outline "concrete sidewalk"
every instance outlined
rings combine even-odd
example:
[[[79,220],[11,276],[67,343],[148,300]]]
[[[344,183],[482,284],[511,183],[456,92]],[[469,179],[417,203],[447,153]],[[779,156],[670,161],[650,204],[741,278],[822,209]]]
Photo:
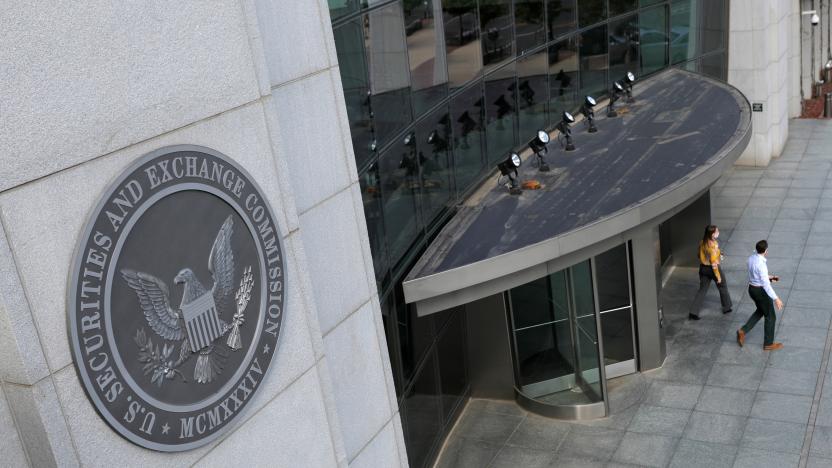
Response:
[[[437,467],[593,467],[597,466],[706,467],[832,467],[832,370],[829,366],[832,308],[832,121],[793,120],[785,152],[766,168],[733,168],[712,189],[713,218],[722,233],[720,239],[726,256],[723,266],[734,302],[734,313],[721,315],[716,288],[711,288],[703,306],[702,321],[687,321],[687,308],[699,285],[695,269],[677,269],[662,292],[668,337],[668,357],[663,368],[610,382],[612,417],[588,423],[566,423],[528,414],[512,403],[472,399],[448,440]],[[775,340],[784,342],[785,349],[769,353],[762,350],[763,321],[748,335],[744,349],[735,343],[735,332],[755,309],[746,291],[745,261],[759,239],[769,239],[769,270],[782,278],[774,287],[787,306],[779,313]]]

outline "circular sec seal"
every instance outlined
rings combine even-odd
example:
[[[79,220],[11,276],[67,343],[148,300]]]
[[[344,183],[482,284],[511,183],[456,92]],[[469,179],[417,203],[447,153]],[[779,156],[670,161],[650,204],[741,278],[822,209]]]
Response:
[[[139,446],[162,451],[184,451],[208,443],[230,427],[261,386],[277,347],[284,309],[285,265],[279,232],[273,214],[262,191],[242,168],[220,153],[202,147],[182,146],[161,149],[141,158],[106,191],[87,224],[74,257],[69,288],[68,327],[74,360],[82,385],[99,413],[115,431]]]

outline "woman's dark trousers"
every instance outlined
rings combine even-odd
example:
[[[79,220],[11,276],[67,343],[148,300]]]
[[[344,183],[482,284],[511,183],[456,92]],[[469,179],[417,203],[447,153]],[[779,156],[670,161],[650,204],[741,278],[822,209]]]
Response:
[[[700,265],[699,270],[700,288],[691,306],[690,314],[698,316],[703,301],[710,285],[711,281],[716,282],[716,276],[711,266],[705,265]],[[716,285],[719,293],[723,314],[732,310],[732,301],[728,291],[726,277],[722,269],[718,267],[721,278],[721,282]]]

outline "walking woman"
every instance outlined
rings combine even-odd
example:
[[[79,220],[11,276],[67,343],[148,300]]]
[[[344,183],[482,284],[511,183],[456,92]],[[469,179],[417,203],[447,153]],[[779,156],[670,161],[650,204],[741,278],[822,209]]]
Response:
[[[689,312],[689,319],[694,320],[700,320],[699,313],[702,303],[712,280],[716,283],[721,300],[722,312],[725,314],[732,312],[732,301],[728,291],[725,276],[720,266],[722,255],[718,244],[719,230],[716,225],[708,225],[705,229],[702,241],[699,246],[699,256],[700,262],[699,271],[700,287]]]

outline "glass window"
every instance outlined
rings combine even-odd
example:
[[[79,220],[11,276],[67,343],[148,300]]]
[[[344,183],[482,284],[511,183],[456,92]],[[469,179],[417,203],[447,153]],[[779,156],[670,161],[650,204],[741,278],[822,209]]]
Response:
[[[406,382],[412,377],[416,366],[422,359],[432,343],[434,338],[434,333],[430,316],[418,318],[415,306],[405,304],[400,283],[395,289],[399,345],[401,353],[402,373]]]
[[[668,42],[666,33],[667,27],[667,8],[662,6],[643,11],[640,15],[640,33],[639,37],[641,46],[642,74],[647,75],[667,67],[667,62]]]
[[[672,64],[683,62],[692,59],[697,56],[697,20],[698,0],[675,0],[671,5],[670,50],[670,60]]]
[[[440,385],[443,404],[443,420],[448,422],[454,409],[458,406],[468,384],[466,373],[466,347],[464,320],[464,313],[456,312],[441,336],[438,343],[438,352],[440,376]]]
[[[380,156],[378,163],[383,204],[383,214],[385,222],[385,229],[389,258],[394,261],[402,257],[407,251],[417,236],[421,227],[418,204],[419,198],[419,168],[417,156],[415,150],[415,139],[405,137],[396,142]]]
[[[484,167],[483,154],[483,114],[484,110],[481,86],[478,83],[460,94],[451,100],[451,116],[453,128],[454,142],[453,150],[455,182],[458,196],[463,194],[481,173]]]
[[[407,391],[404,401],[404,428],[409,464],[413,467],[421,467],[425,465],[435,440],[441,429],[441,405],[436,376],[436,357],[432,354],[414,380],[412,387]]]
[[[626,13],[635,9],[637,5],[637,0],[609,0],[609,13],[610,17],[625,13]]]
[[[480,49],[479,24],[476,0],[442,0],[442,4],[444,23],[444,34],[445,40],[449,83],[451,88],[460,87],[478,75],[482,69],[482,53]]]
[[[640,0],[639,3],[641,8],[657,4],[662,2],[666,0]]]
[[[399,355],[396,351],[398,344],[395,336],[398,330],[395,325],[395,296],[391,291],[386,297],[381,300],[381,312],[387,345],[387,349],[390,360],[393,379],[397,397],[400,397],[402,393],[402,378],[400,374],[400,367],[398,359]]]
[[[589,95],[597,97],[607,93],[608,49],[607,25],[602,25],[583,32],[580,37],[580,96]]]
[[[371,101],[376,137],[381,147],[411,121],[409,65],[404,32],[404,22],[401,4],[399,2],[368,12],[365,24],[365,45],[370,79]]]
[[[445,55],[444,32],[441,23],[441,5],[439,0],[409,0],[403,2],[405,23],[405,30],[411,74],[414,112],[417,116],[443,99],[447,96],[447,64]]]
[[[548,68],[547,59],[548,55],[545,49],[531,55],[517,60],[517,73],[518,77],[517,92],[519,115],[519,132],[518,139],[520,143],[528,141],[535,135],[537,130],[545,128],[547,124],[548,80],[547,72]]]
[[[334,36],[343,90],[356,162],[359,169],[363,167],[373,156],[372,143],[375,137],[372,126],[369,93],[369,84],[367,76],[367,67],[364,51],[364,45],[361,18],[356,18],[334,29]]]
[[[577,38],[574,36],[551,45],[548,50],[549,76],[550,91],[549,95],[550,103],[549,107],[550,125],[558,123],[561,119],[561,115],[564,110],[573,111],[577,104],[577,98],[579,59],[577,43]]]
[[[725,57],[723,52],[718,54],[712,54],[701,58],[699,65],[699,72],[703,74],[723,81],[727,81],[727,77],[725,69]]]
[[[514,14],[515,20],[515,34],[517,46],[517,56],[521,55],[537,46],[542,45],[546,40],[546,30],[544,20],[545,16],[544,11],[544,0],[515,0]]]
[[[704,1],[700,0],[697,4],[701,12],[698,16],[701,22],[699,29],[700,45],[700,54],[704,54],[725,48],[725,35],[727,28],[726,20],[727,16],[726,9],[726,4],[724,0],[710,0]],[[671,31],[671,41],[673,32]]]
[[[375,273],[377,279],[384,277],[388,266],[385,243],[383,216],[383,208],[381,198],[381,188],[377,163],[373,163],[359,178],[364,211],[368,232]]]
[[[607,17],[607,0],[581,0],[578,8],[579,18],[579,26],[582,28],[597,23],[606,19]]]
[[[450,144],[452,140],[451,122],[448,108],[444,106],[417,124],[415,133],[421,172],[422,204],[424,218],[428,224],[447,206],[452,197],[451,151]]]
[[[482,44],[483,62],[486,71],[498,65],[513,56],[513,26],[511,16],[511,0],[479,0],[480,27]]]
[[[358,0],[328,0],[328,5],[330,13],[331,19],[333,21],[339,18],[347,15],[358,10],[359,6]]]
[[[547,0],[547,9],[548,37],[550,41],[560,36],[577,29],[577,15],[576,0]]]
[[[600,311],[609,310],[631,305],[630,297],[629,270],[626,246],[622,244],[595,257],[597,290]]]
[[[610,21],[609,26],[609,48],[610,82],[624,78],[628,71],[638,74],[640,69],[639,54],[639,27],[637,14],[615,21]]]
[[[492,163],[505,157],[515,144],[516,98],[515,64],[512,63],[488,75],[485,80],[486,118],[486,147],[488,154],[488,162]]]

